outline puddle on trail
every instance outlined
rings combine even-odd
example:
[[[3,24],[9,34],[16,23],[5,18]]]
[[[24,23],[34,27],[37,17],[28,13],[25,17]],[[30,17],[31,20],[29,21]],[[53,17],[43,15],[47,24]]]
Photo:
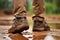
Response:
[[[7,33],[0,33],[0,38],[1,40],[60,40],[60,36],[53,36],[53,35],[52,36],[50,32],[47,32],[47,34],[46,35],[41,35],[41,33],[37,32],[37,34],[35,34],[34,32],[32,33],[32,30],[30,29],[26,31],[22,32],[22,34],[19,34],[17,33],[17,34],[12,34],[10,33],[10,34],[7,34]],[[45,34],[46,32],[42,32],[42,34]],[[1,32],[4,31],[3,29]],[[36,37],[35,35],[37,35]],[[42,39],[41,38],[42,37]],[[35,34],[35,35],[34,34]],[[34,35],[34,36],[33,35]]]

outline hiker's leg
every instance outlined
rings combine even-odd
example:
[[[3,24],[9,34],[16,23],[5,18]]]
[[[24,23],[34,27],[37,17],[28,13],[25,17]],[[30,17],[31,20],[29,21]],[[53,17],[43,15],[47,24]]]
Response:
[[[47,25],[46,24],[44,17],[39,16],[44,12],[44,0],[33,0],[33,8],[35,16],[32,17],[34,21],[33,30],[34,31],[42,31],[46,30],[46,31],[50,30],[50,27]]]
[[[44,0],[33,0],[33,8],[35,16],[37,16],[43,13],[44,11]]]
[[[17,5],[19,6],[15,8],[14,14],[15,18],[14,21],[12,28],[9,29],[9,33],[18,33],[28,29],[29,27],[28,22],[27,24],[26,12],[26,0],[20,0],[19,4]],[[17,0],[17,1],[18,1],[19,0]]]

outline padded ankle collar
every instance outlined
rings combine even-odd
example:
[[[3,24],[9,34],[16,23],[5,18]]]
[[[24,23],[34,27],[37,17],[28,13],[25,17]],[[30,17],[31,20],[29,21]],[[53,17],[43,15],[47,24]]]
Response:
[[[31,18],[36,18],[36,17],[44,19],[44,17],[38,16],[34,16]]]

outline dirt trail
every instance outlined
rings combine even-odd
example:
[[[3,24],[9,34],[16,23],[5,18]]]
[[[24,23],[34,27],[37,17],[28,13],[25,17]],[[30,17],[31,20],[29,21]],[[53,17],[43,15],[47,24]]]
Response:
[[[13,40],[27,40],[29,39],[25,37],[20,34],[10,34],[9,37]]]

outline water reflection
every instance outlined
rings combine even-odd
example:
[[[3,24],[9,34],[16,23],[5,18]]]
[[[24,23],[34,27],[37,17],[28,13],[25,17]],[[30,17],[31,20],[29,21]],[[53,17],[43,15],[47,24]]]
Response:
[[[57,35],[60,35],[60,34],[56,35],[52,35],[52,34],[56,34],[58,32],[53,33],[51,34],[52,33],[47,34],[47,35],[44,40],[60,40],[60,36]]]
[[[55,40],[55,38],[51,35],[47,35],[44,40]]]
[[[18,39],[19,38],[19,40],[20,40],[20,38],[23,38],[23,39],[21,40],[26,39],[25,37],[27,36],[31,36],[32,35],[27,35],[23,36],[19,34],[12,34],[10,35],[12,36],[8,37],[8,34],[0,34],[0,39],[5,40],[12,40],[10,37],[14,38],[15,40],[15,38]],[[60,36],[54,36],[50,34],[46,35],[46,36],[44,40],[60,40]],[[26,37],[28,38],[27,39],[31,40],[33,39]],[[40,40],[39,38],[38,40]],[[19,36],[19,35],[20,35],[21,36]],[[3,38],[4,37],[6,38]],[[18,38],[17,38],[17,37],[18,37]]]

